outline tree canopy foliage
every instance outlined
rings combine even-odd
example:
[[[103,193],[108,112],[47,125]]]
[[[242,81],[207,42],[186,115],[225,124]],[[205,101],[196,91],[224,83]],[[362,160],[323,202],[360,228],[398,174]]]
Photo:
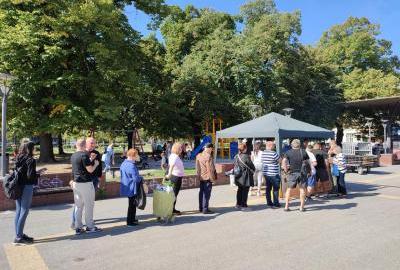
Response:
[[[340,113],[339,105],[343,101],[399,94],[399,59],[391,52],[391,42],[379,38],[379,26],[364,18],[351,17],[342,24],[334,26],[325,32],[316,46],[305,46],[299,40],[301,29],[300,11],[290,13],[278,11],[273,0],[253,0],[242,6],[238,15],[232,15],[205,8],[169,6],[162,0],[76,0],[72,1],[52,0],[0,0],[0,71],[10,72],[18,78],[14,81],[9,123],[14,132],[36,134],[44,137],[69,131],[96,129],[110,132],[143,128],[151,135],[163,137],[199,137],[204,131],[204,122],[213,117],[221,117],[227,126],[250,118],[249,105],[258,104],[264,112],[279,112],[286,107],[292,107],[296,118],[327,127],[332,127]],[[143,38],[128,21],[123,9],[128,4],[150,15],[153,19],[150,27],[160,30],[163,40],[159,41],[154,34]]]

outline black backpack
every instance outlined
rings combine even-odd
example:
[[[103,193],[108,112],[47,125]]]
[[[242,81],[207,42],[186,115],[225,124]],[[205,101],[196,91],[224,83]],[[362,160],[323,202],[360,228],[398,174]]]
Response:
[[[21,187],[20,183],[22,180],[23,175],[22,171],[22,167],[17,167],[11,174],[4,177],[3,180],[3,188],[5,195],[8,199],[17,200],[21,198],[22,196],[22,185]]]

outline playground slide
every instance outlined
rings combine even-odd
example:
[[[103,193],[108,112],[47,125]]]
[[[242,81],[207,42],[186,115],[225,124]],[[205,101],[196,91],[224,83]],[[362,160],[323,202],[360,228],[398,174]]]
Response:
[[[199,152],[201,151],[206,143],[212,143],[212,139],[211,136],[204,136],[202,139],[202,140],[199,146],[198,146],[193,150],[191,154],[190,159],[194,160]]]

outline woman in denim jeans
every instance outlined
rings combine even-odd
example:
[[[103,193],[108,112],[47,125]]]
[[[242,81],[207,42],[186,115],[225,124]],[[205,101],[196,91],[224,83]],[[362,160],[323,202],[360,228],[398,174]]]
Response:
[[[333,152],[334,154],[333,160],[333,164],[338,167],[338,175],[336,176],[337,184],[337,191],[339,195],[343,196],[347,195],[347,192],[345,180],[345,175],[347,170],[344,155],[343,155],[341,147],[337,146],[336,146]]]
[[[36,169],[36,162],[33,157],[34,147],[34,142],[26,142],[20,146],[18,154],[16,158],[16,168],[22,168],[22,174],[23,176],[19,183],[22,189],[22,196],[16,200],[16,206],[15,227],[16,237],[13,243],[16,245],[33,243],[34,239],[24,234],[24,227],[26,219],[28,215],[32,200],[33,192],[33,185],[37,185],[38,179],[38,174],[47,169],[42,169],[37,172]]]

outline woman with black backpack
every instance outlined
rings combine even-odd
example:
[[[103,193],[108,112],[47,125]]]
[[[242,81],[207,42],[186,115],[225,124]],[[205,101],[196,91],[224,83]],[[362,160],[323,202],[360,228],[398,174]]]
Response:
[[[36,162],[33,157],[34,147],[34,142],[26,142],[20,146],[18,154],[16,158],[15,168],[21,170],[21,178],[18,179],[18,183],[20,186],[22,191],[22,195],[16,200],[16,206],[15,227],[16,237],[14,241],[14,245],[33,243],[34,239],[24,234],[24,227],[26,219],[27,218],[32,201],[33,193],[33,185],[37,185],[38,179],[39,174],[46,169],[44,168],[36,172]]]
[[[236,155],[234,163],[235,165],[234,171],[235,177],[235,183],[238,187],[237,194],[237,199],[236,208],[242,210],[248,210],[247,200],[250,187],[254,187],[254,182],[253,175],[255,171],[255,167],[249,156],[246,152],[247,151],[247,147],[245,143],[240,143],[238,147],[239,153]]]

